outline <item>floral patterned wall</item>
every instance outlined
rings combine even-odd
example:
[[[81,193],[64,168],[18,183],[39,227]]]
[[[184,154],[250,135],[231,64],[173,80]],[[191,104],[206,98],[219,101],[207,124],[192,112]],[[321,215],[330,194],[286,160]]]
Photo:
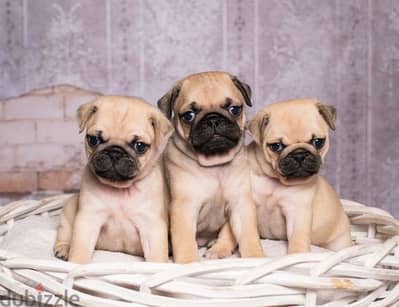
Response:
[[[250,113],[275,100],[298,97],[316,97],[338,107],[338,128],[333,137],[333,142],[326,167],[324,171],[341,196],[379,206],[392,211],[399,216],[399,139],[397,134],[399,111],[399,1],[392,0],[175,0],[0,0],[0,97],[5,98],[18,95],[33,89],[60,83],[67,83],[102,92],[141,96],[154,104],[174,81],[190,73],[207,70],[226,70],[238,75],[253,86],[255,107]]]

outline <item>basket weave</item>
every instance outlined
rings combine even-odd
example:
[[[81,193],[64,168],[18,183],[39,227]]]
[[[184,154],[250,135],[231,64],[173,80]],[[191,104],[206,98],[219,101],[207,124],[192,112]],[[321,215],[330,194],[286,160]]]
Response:
[[[388,213],[380,209],[365,206],[352,201],[343,200],[344,207],[351,220],[352,226],[352,235],[356,245],[337,252],[314,253],[289,255],[277,258],[239,259],[214,260],[186,265],[139,262],[112,263],[80,265],[56,260],[52,261],[23,258],[4,250],[0,250],[0,296],[10,300],[18,296],[28,297],[37,302],[48,302],[49,306],[66,305],[73,295],[77,295],[80,300],[73,303],[80,306],[140,306],[144,305],[159,306],[285,306],[338,306],[399,306],[399,222]],[[68,194],[40,200],[28,200],[14,202],[0,209],[0,236],[3,237],[16,221],[32,215],[58,215]]]

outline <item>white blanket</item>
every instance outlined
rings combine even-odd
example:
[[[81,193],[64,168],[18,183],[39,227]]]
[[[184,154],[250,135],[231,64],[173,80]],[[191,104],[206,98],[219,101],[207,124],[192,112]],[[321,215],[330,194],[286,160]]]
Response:
[[[6,250],[24,257],[37,258],[44,260],[55,260],[52,250],[56,235],[56,230],[58,223],[58,217],[32,216],[15,223],[15,224],[5,236],[0,244],[0,249]],[[134,256],[119,252],[99,251],[94,252],[93,262],[99,263],[110,262],[118,262],[145,261],[142,257]],[[269,257],[275,257],[285,255],[287,250],[287,245],[285,241],[266,240],[262,240],[262,245],[265,252]],[[346,295],[344,290],[342,294],[336,297],[335,293],[331,296],[327,290],[323,296],[319,292],[319,297],[324,296],[323,301],[330,301]],[[207,261],[204,257],[207,248],[202,248],[198,251],[202,261]],[[312,252],[324,252],[328,250],[317,247],[312,246]],[[236,252],[231,258],[239,257]],[[12,302],[6,302],[12,304],[7,306],[13,306]],[[23,304],[17,306],[26,306]]]
[[[5,236],[0,245],[0,248],[27,257],[45,259],[56,259],[53,255],[52,250],[56,235],[56,230],[58,223],[58,217],[32,216],[15,223],[15,224]],[[135,261],[145,261],[142,257],[134,256],[119,252],[99,251],[94,252],[93,262],[112,262]],[[265,252],[269,257],[285,255],[287,250],[287,245],[285,241],[266,240],[262,240],[262,245]],[[201,248],[199,251],[202,261],[206,261],[203,256],[207,248]],[[326,250],[318,247],[312,247],[312,252],[321,252]],[[230,257],[238,257],[237,253]]]

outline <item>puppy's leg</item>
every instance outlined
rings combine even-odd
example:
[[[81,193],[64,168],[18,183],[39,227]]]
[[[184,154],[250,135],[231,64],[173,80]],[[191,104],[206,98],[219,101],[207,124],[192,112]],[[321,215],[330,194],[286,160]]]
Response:
[[[70,251],[69,256],[69,261],[82,264],[89,263],[90,261],[96,245],[101,228],[105,221],[105,216],[101,214],[83,210],[79,210],[76,216],[74,225]]]
[[[338,222],[336,222],[336,228],[338,233],[333,240],[330,241],[325,245],[328,249],[332,250],[337,251],[350,246],[353,245],[350,222],[347,216],[343,211],[341,214]]]
[[[301,206],[299,203],[295,208],[295,210],[288,212],[283,209],[284,214],[285,214],[287,230],[288,246],[288,254],[297,253],[301,253],[310,252],[311,242],[312,215],[312,210],[310,205]]]
[[[139,230],[142,247],[144,252],[144,256],[146,261],[155,262],[168,262],[168,228],[166,220],[159,219],[159,221],[151,221],[151,225],[154,225],[154,228],[144,225]]]
[[[353,244],[352,239],[350,233],[346,232],[345,232],[333,240],[334,241],[329,242],[326,244],[325,245],[326,248],[334,251],[338,251],[342,249],[350,246]]]
[[[231,207],[231,215],[230,222],[234,235],[237,240],[240,253],[241,257],[263,257],[264,255],[261,245],[260,241],[260,237],[258,232],[256,216],[256,209],[251,197],[249,196],[246,197],[242,196]]]
[[[324,246],[328,249],[335,251],[337,251],[350,246],[353,245],[351,234],[351,228],[349,220],[345,213],[342,212],[341,217],[337,223],[336,224],[336,229],[338,233],[338,234],[334,236],[333,240],[328,241]]]
[[[197,218],[198,212],[196,212],[196,206],[191,204],[187,205],[186,201],[182,199],[172,201],[171,206],[171,214],[170,218],[171,226],[171,234],[173,253],[174,261],[177,263],[187,263],[194,262],[199,260],[198,253],[198,249],[196,239]]]
[[[60,220],[59,225],[57,231],[57,235],[53,250],[55,257],[59,258],[63,260],[68,260],[69,252],[71,241],[72,233],[73,229],[72,229],[78,206],[78,193],[69,198],[66,203],[64,207],[60,216]]]
[[[227,257],[231,255],[235,249],[237,245],[237,243],[234,237],[230,224],[227,221],[223,226],[218,235],[217,240],[211,248],[206,252],[205,257],[209,259],[218,259]]]

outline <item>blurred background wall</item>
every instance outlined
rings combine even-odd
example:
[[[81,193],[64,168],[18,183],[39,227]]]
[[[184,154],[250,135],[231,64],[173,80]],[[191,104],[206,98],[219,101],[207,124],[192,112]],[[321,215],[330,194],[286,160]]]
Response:
[[[329,1],[307,0],[94,0],[0,0],[0,198],[2,203],[21,197],[39,197],[52,191],[75,190],[79,184],[79,173],[84,161],[74,116],[77,105],[93,98],[96,92],[142,96],[153,104],[177,80],[190,73],[211,70],[228,70],[252,85],[255,107],[248,112],[252,114],[263,106],[276,100],[299,97],[315,97],[338,108],[338,126],[324,172],[341,196],[381,207],[389,210],[399,217],[399,139],[397,134],[399,109],[399,0],[333,0]],[[56,87],[57,84],[69,84],[77,87],[64,86]]]

